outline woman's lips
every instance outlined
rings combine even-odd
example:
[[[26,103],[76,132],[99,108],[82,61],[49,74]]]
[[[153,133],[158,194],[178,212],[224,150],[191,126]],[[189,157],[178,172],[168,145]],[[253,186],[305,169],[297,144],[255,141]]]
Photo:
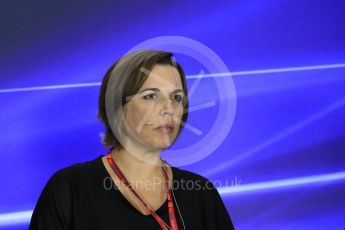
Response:
[[[172,125],[167,124],[169,125],[163,125],[157,128],[156,129],[162,132],[169,133],[173,131],[174,130],[174,126]]]

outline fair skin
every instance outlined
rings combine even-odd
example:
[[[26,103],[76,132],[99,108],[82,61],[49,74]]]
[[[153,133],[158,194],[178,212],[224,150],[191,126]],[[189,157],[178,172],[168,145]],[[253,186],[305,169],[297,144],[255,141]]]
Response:
[[[172,66],[156,64],[150,72],[147,79],[136,95],[130,98],[129,102],[124,107],[124,119],[125,128],[122,142],[123,148],[115,148],[112,152],[112,156],[116,163],[120,168],[128,181],[138,185],[134,188],[155,211],[166,202],[167,189],[164,183],[160,155],[162,150],[170,146],[176,137],[178,132],[183,113],[183,107],[182,100],[184,96],[181,80],[178,71]],[[125,198],[143,215],[149,215],[148,211],[132,193],[120,180],[113,171],[109,165],[105,155],[102,159],[104,165],[116,185]],[[169,186],[171,186],[173,174],[171,168],[168,164],[164,164],[168,172],[169,180]],[[162,127],[160,127],[165,124],[172,124],[174,129]],[[153,182],[147,186],[142,182]]]

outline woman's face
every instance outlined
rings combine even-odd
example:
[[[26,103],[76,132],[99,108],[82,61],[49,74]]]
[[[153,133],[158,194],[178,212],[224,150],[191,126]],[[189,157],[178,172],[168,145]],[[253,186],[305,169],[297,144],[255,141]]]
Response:
[[[183,100],[185,96],[182,85],[180,75],[176,68],[168,65],[162,65],[156,64],[149,74],[147,79],[136,95],[130,98],[128,103],[124,106],[125,131],[124,131],[126,138],[129,138],[131,142],[143,145],[150,149],[164,149],[170,146],[176,137],[178,133],[183,113]]]

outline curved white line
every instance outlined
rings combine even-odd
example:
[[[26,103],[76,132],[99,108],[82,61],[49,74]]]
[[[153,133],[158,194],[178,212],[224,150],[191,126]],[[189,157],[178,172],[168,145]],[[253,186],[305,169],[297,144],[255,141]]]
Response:
[[[302,129],[308,125],[316,121],[326,115],[335,110],[344,106],[345,104],[345,98],[342,99],[334,103],[310,116],[305,119],[294,124],[285,129],[281,132],[268,138],[268,139],[262,142],[250,149],[239,154],[234,158],[228,161],[223,162],[215,167],[212,168],[204,173],[204,175],[209,176],[216,173],[221,171],[255,154],[273,144],[278,142],[292,134]]]
[[[345,180],[345,171],[341,172],[326,174],[316,175],[303,177],[283,179],[281,180],[277,180],[261,182],[241,185],[240,184],[232,186],[217,188],[220,194],[228,195],[229,194],[249,192],[253,192],[261,190],[269,190],[279,188],[293,187],[310,184],[315,183],[330,182],[332,181]]]
[[[24,211],[8,213],[0,214],[0,226],[5,226],[22,224],[27,223],[29,222],[32,215],[32,210],[26,210],[28,211]]]
[[[44,86],[28,87],[16,88],[2,89],[1,88],[0,93],[10,93],[15,92],[32,91],[47,90],[58,89],[75,88],[86,87],[99,86],[102,84],[99,82],[95,82],[91,83],[87,83],[73,84],[53,85]]]
[[[345,63],[338,63],[340,64],[317,65],[311,66],[289,67],[284,68],[264,69],[254,70],[242,71],[222,73],[202,74],[202,78],[219,77],[233,76],[248,75],[252,75],[272,73],[286,72],[305,71],[325,69],[345,68]],[[85,87],[100,86],[102,82],[95,82],[91,83],[68,84],[56,85],[41,86],[31,87],[12,88],[6,89],[0,89],[0,93],[7,93],[18,92],[29,91],[50,90],[55,89],[74,88]],[[200,78],[200,74],[198,75],[190,75],[185,78],[189,79],[196,79]]]

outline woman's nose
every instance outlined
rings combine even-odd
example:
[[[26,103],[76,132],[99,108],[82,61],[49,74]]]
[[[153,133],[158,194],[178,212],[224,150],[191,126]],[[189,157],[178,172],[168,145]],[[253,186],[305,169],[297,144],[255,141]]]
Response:
[[[161,111],[161,115],[170,115],[170,116],[175,114],[176,110],[176,106],[175,106],[173,101],[169,98],[169,99],[163,101],[162,104]]]

